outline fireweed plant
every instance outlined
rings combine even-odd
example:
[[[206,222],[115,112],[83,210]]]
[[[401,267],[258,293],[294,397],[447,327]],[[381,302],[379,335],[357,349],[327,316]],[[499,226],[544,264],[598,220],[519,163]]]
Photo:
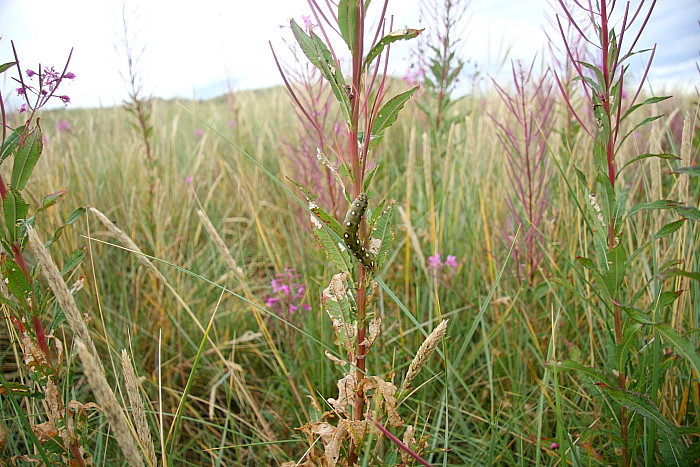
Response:
[[[418,107],[426,116],[434,150],[438,149],[440,155],[444,153],[444,140],[453,125],[463,118],[463,114],[451,115],[450,112],[458,101],[453,96],[467,63],[462,57],[460,43],[466,33],[467,12],[472,0],[425,0],[420,2],[420,19],[427,25],[437,25],[429,29],[416,40],[417,45],[413,51],[414,62],[407,74],[407,81],[414,81],[422,85],[421,93],[418,97]]]
[[[325,146],[331,153],[326,155],[323,148],[318,148],[319,161],[331,171],[334,181],[345,195],[349,210],[343,219],[337,219],[316,201],[320,198],[313,189],[296,183],[308,199],[314,237],[337,271],[323,292],[322,305],[332,322],[336,341],[347,353],[347,361],[334,359],[345,375],[337,382],[338,397],[327,399],[326,411],[300,428],[308,437],[311,445],[306,460],[310,465],[353,465],[361,458],[373,465],[405,465],[424,461],[419,456],[427,448],[427,439],[419,436],[411,425],[407,427],[396,409],[408,392],[408,384],[425,364],[446,331],[446,321],[436,327],[419,351],[404,380],[401,392],[389,377],[372,374],[369,364],[370,350],[381,331],[381,318],[371,305],[377,300],[378,275],[388,258],[393,240],[393,201],[378,203],[371,189],[372,178],[381,166],[375,151],[386,129],[396,121],[399,112],[418,88],[413,88],[388,98],[387,66],[390,43],[416,38],[421,30],[405,28],[394,30],[386,14],[388,1],[381,3],[381,12],[373,19],[376,29],[371,32],[366,29],[369,2],[340,0],[336,9],[309,0],[313,18],[305,30],[292,19],[290,25],[295,39],[308,60],[320,72],[333,94],[349,137],[346,147]],[[277,62],[288,90],[299,111],[314,128],[320,142],[324,140],[323,131],[311,109],[306,108]],[[344,62],[330,37],[335,34],[340,37],[349,54],[348,62]],[[349,63],[349,71],[347,77],[340,63]],[[382,440],[388,440],[393,449],[382,448]],[[390,432],[403,430],[400,439]]]
[[[585,223],[590,241],[585,247],[591,253],[577,257],[579,280],[591,285],[592,296],[584,298],[602,331],[594,334],[605,341],[592,344],[598,353],[594,361],[585,363],[576,351],[573,359],[558,362],[556,371],[575,370],[587,384],[592,394],[599,394],[596,404],[599,417],[595,424],[606,435],[604,444],[595,446],[596,455],[604,464],[620,462],[624,465],[690,465],[697,455],[698,442],[689,449],[690,435],[698,436],[697,420],[686,419],[687,411],[679,401],[698,384],[700,357],[697,352],[697,336],[681,334],[692,325],[689,316],[677,315],[689,280],[697,280],[697,275],[682,270],[683,258],[657,256],[668,238],[700,220],[700,210],[683,204],[690,200],[640,199],[639,174],[645,174],[644,162],[664,160],[672,170],[670,184],[680,177],[697,176],[697,169],[678,167],[676,155],[661,153],[646,153],[632,157],[627,155],[629,137],[659,116],[634,121],[638,111],[668,98],[652,97],[638,102],[655,50],[636,51],[641,33],[646,26],[656,2],[640,1],[633,10],[629,4],[605,0],[567,4],[560,0],[559,28],[569,60],[574,65],[586,109],[594,118],[589,118],[572,104],[575,97],[557,74],[557,83],[571,112],[592,141],[593,171],[576,170],[583,198],[574,197]],[[569,22],[593,49],[593,64],[576,56],[577,48],[567,38],[563,24]],[[651,52],[638,87],[629,89],[628,69],[630,58],[641,52]],[[568,462],[579,463],[580,451],[559,425],[560,454]],[[646,232],[636,226],[645,225],[645,215],[661,209],[667,213],[666,223]],[[681,365],[689,365],[695,378],[681,383],[673,376]],[[573,19],[581,12],[585,13],[590,29]],[[665,391],[680,384],[679,393]],[[683,424],[696,427],[684,430]]]
[[[39,224],[42,216],[65,198],[67,192],[61,191],[44,196],[36,207],[28,202],[38,188],[31,184],[33,171],[43,151],[43,137],[38,112],[50,101],[59,99],[67,105],[71,98],[58,92],[63,81],[75,79],[75,75],[68,70],[70,54],[61,72],[50,66],[23,70],[13,43],[14,61],[0,65],[0,73],[15,71],[16,92],[24,101],[17,111],[26,121],[13,129],[0,94],[0,108],[2,119],[2,145],[0,151],[0,164],[11,165],[9,180],[0,175],[0,195],[2,206],[0,237],[0,301],[5,311],[4,317],[12,336],[12,345],[15,350],[17,371],[11,380],[0,375],[0,396],[3,406],[10,408],[3,414],[14,413],[14,418],[4,422],[13,447],[4,452],[12,463],[40,463],[44,465],[69,465],[82,466],[94,464],[90,452],[86,450],[88,417],[97,407],[94,403],[83,403],[71,398],[70,390],[72,375],[69,366],[71,352],[59,336],[61,325],[66,321],[75,334],[94,352],[94,346],[81,316],[73,314],[61,304],[63,299],[81,289],[83,280],[77,280],[69,291],[64,281],[75,271],[85,256],[85,250],[80,248],[67,258],[60,273],[45,250],[60,238],[65,227],[77,221],[85,212],[85,208],[77,208],[45,243],[36,241],[35,224]]]
[[[499,129],[497,136],[505,152],[507,160],[506,174],[512,194],[506,201],[510,215],[500,230],[503,244],[509,247],[515,241],[513,253],[515,276],[519,283],[533,284],[544,255],[543,242],[545,231],[545,221],[549,211],[549,186],[551,175],[548,166],[547,141],[553,130],[552,112],[554,101],[551,96],[553,87],[548,72],[539,77],[534,77],[533,70],[535,63],[534,59],[527,69],[520,63],[512,63],[512,93],[494,81],[495,89],[511,117],[501,121],[493,115],[489,115]],[[520,233],[516,241],[516,231]]]

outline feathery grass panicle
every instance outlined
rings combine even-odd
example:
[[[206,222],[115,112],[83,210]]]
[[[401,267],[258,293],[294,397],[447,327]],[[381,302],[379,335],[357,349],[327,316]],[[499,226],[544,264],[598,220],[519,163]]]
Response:
[[[203,223],[205,228],[216,245],[217,249],[228,266],[238,279],[244,279],[244,274],[242,268],[239,267],[226,246],[223,240],[215,229],[206,213],[202,209],[198,209],[197,213]]]
[[[83,364],[85,374],[96,398],[110,424],[112,432],[124,454],[125,459],[129,465],[139,467],[144,466],[143,460],[139,454],[129,423],[111,387],[106,379],[102,368],[98,361],[87,349],[83,342],[79,338],[76,342],[77,351]]]
[[[88,329],[79,311],[73,296],[70,292],[62,277],[58,268],[54,262],[44,244],[38,237],[37,233],[31,225],[26,226],[29,240],[29,244],[37,257],[43,273],[59,304],[65,315],[69,325],[73,331],[85,344],[96,360],[101,369],[103,367]]]
[[[165,279],[160,272],[150,260],[134,242],[129,236],[120,229],[99,210],[91,206],[89,209],[114,237],[116,237],[127,249],[137,253],[136,257],[141,263],[149,269],[161,279],[165,281]]]
[[[125,349],[122,349],[121,356],[121,362],[123,367],[126,390],[132,410],[132,414],[139,441],[146,458],[152,466],[156,466],[157,464],[155,451],[146,416],[144,404],[140,393],[138,381],[132,362]]]
[[[417,376],[432,354],[440,341],[445,334],[448,320],[443,320],[431,333],[420,346],[416,355],[409,366],[406,376],[401,387],[400,392],[406,389],[411,381]]]

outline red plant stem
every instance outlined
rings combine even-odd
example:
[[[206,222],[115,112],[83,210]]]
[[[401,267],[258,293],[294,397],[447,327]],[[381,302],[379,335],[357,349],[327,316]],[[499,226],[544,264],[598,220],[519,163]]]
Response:
[[[600,4],[601,12],[601,42],[603,75],[605,83],[604,94],[602,101],[603,107],[608,119],[609,134],[604,135],[606,142],[606,152],[608,176],[609,181],[614,190],[616,178],[616,170],[614,160],[614,140],[612,132],[612,121],[611,100],[619,96],[611,96],[611,83],[616,68],[617,58],[609,55],[610,51],[607,4],[607,0],[602,0]],[[622,466],[629,466],[627,418],[625,407],[620,406],[620,433],[622,445]],[[618,346],[622,341],[623,335],[621,310],[619,305],[613,305],[615,339]],[[611,251],[615,246],[615,219],[612,214],[608,220],[608,247]],[[626,378],[624,366],[618,367],[618,383],[621,389],[626,389]],[[620,106],[622,104],[616,101],[616,105]],[[617,44],[618,49],[622,44]],[[609,63],[612,57],[613,63]]]
[[[32,322],[36,336],[38,345],[47,357],[47,361],[51,362],[50,354],[46,338],[46,334],[43,325],[38,316],[33,313]],[[15,262],[22,271],[28,282],[31,285],[33,281],[25,261],[21,250],[17,244],[13,242],[11,249]],[[36,309],[36,304],[34,300],[32,300],[28,307],[33,311]]]
[[[360,159],[360,152],[358,146],[358,133],[360,126],[360,106],[363,87],[362,78],[364,38],[364,4],[362,0],[355,0],[357,30],[355,32],[355,43],[353,48],[352,65],[352,88],[354,97],[351,101],[352,106],[351,113],[351,124],[349,142],[354,184],[354,197],[363,191],[363,169],[364,163]],[[358,268],[357,314],[358,330],[355,359],[357,388],[355,394],[355,403],[353,419],[361,420],[364,410],[364,392],[361,388],[360,382],[366,370],[366,349],[364,343],[366,332],[366,291],[363,266],[359,263]],[[349,465],[354,465],[358,457],[357,447],[353,440],[350,446]]]

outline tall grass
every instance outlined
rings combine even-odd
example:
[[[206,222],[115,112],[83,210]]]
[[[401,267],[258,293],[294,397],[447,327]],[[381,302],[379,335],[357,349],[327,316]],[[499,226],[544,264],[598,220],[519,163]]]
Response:
[[[102,220],[92,210],[50,247],[59,267],[76,248],[87,247],[87,258],[68,282],[83,278],[86,285],[75,296],[122,410],[135,428],[133,380],[125,383],[122,349],[133,364],[158,461],[174,465],[274,465],[301,459],[311,442],[296,429],[329,409],[327,398],[338,398],[338,369],[325,353],[340,355],[319,294],[335,273],[302,226],[309,222],[284,191],[226,140],[231,139],[283,182],[294,170],[292,159],[282,158],[301,130],[283,88],[235,93],[239,116],[232,128],[226,97],[198,102],[153,100],[151,116],[153,151],[159,159],[152,200],[148,195],[153,179],[145,169],[139,137],[124,108],[44,111],[45,147],[27,196],[35,202],[46,193],[66,189],[70,202],[55,206],[35,225],[39,238],[46,239],[76,205],[89,205],[107,216]],[[576,181],[576,171],[593,174],[592,141],[573,120],[563,99],[551,94],[553,134],[548,138],[546,155],[559,170],[549,186],[549,207],[544,216],[539,260],[529,281],[498,273],[512,257],[511,246],[500,241],[498,228],[510,219],[509,155],[495,136],[500,128],[517,128],[517,118],[494,90],[453,102],[446,118],[454,118],[440,159],[434,158],[430,130],[420,125],[423,113],[409,103],[380,145],[386,161],[372,184],[377,198],[396,198],[401,209],[395,247],[383,278],[420,325],[416,326],[391,298],[380,292],[373,300],[385,324],[368,362],[374,374],[405,374],[427,332],[449,317],[448,337],[440,348],[445,360],[427,365],[411,384],[410,402],[398,407],[402,417],[416,427],[415,440],[428,435],[426,459],[435,465],[560,465],[564,463],[606,465],[620,462],[614,416],[618,402],[605,398],[585,369],[598,366],[610,350],[601,347],[612,338],[596,311],[595,284],[578,270],[575,258],[588,256],[591,235],[577,206],[587,202],[585,190]],[[658,118],[618,153],[622,162],[645,152],[669,151],[682,160],[647,159],[623,177],[629,205],[668,196],[697,207],[700,185],[686,173],[673,173],[678,167],[697,166],[698,97],[680,95],[663,103],[683,125],[680,135]],[[675,271],[674,290],[684,291],[663,313],[664,322],[683,335],[697,353],[700,301],[697,275],[700,265],[697,222],[687,221],[671,236],[664,237],[629,265],[624,286],[636,291]],[[628,378],[649,381],[651,395],[669,424],[695,427],[700,407],[698,376],[688,357],[665,348],[657,336],[635,350],[634,360],[668,373],[663,379],[637,366]],[[24,416],[40,422],[45,407],[0,393],[1,459],[40,451],[29,439]],[[303,299],[312,309],[285,318],[293,328],[265,308],[272,278],[287,267],[294,267],[307,287]],[[126,463],[105,411],[89,410],[86,446],[98,465],[121,465]],[[65,352],[70,374],[61,388],[72,400],[93,401],[93,391],[75,353]],[[648,237],[673,220],[666,211],[651,211],[626,228],[622,242]],[[659,462],[645,438],[653,423],[634,423],[627,438],[640,440],[634,461]],[[435,253],[456,255],[459,265],[453,277],[436,275],[427,261]],[[12,339],[2,351],[3,363],[22,354],[9,320],[5,320]],[[3,371],[3,381],[28,380],[28,370],[20,363]],[[229,250],[223,253],[199,213],[208,218]],[[697,452],[698,431],[688,428],[681,440]],[[561,362],[579,362],[582,372],[566,371]],[[65,345],[73,341],[71,330],[60,328]],[[652,106],[640,110],[640,119],[657,114]],[[63,316],[58,304],[46,324]],[[240,270],[223,258],[228,253]],[[636,421],[644,415],[626,411]],[[519,236],[532,226],[522,224]],[[502,93],[516,92],[503,84]],[[659,296],[652,290],[646,300]]]

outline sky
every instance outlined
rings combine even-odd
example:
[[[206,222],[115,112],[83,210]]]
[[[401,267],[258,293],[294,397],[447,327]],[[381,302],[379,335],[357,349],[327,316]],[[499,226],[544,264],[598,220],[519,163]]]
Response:
[[[164,98],[209,98],[231,89],[251,89],[281,84],[281,79],[274,62],[268,41],[284,56],[290,36],[289,17],[299,20],[310,11],[306,0],[140,0],[0,0],[0,63],[13,61],[11,39],[15,43],[23,70],[52,65],[61,70],[72,46],[73,54],[69,69],[77,78],[62,87],[62,94],[70,95],[72,108],[119,105],[127,95],[124,21],[125,17],[132,50],[137,58],[136,69],[145,93]],[[462,40],[463,57],[477,64],[484,75],[505,79],[507,70],[501,66],[506,50],[509,58],[528,62],[546,55],[546,29],[556,34],[546,20],[555,13],[547,0],[472,0],[468,13],[468,22]],[[639,46],[647,49],[657,43],[657,51],[649,78],[654,91],[675,86],[690,90],[700,85],[700,74],[696,67],[700,57],[700,0],[659,0]],[[388,5],[396,27],[423,27],[419,21],[419,0],[391,0]],[[409,65],[409,42],[399,42],[394,45],[389,72],[401,77]],[[5,72],[0,78],[0,89],[6,102],[17,105],[15,84]],[[375,0],[370,8],[379,8],[380,2]]]

